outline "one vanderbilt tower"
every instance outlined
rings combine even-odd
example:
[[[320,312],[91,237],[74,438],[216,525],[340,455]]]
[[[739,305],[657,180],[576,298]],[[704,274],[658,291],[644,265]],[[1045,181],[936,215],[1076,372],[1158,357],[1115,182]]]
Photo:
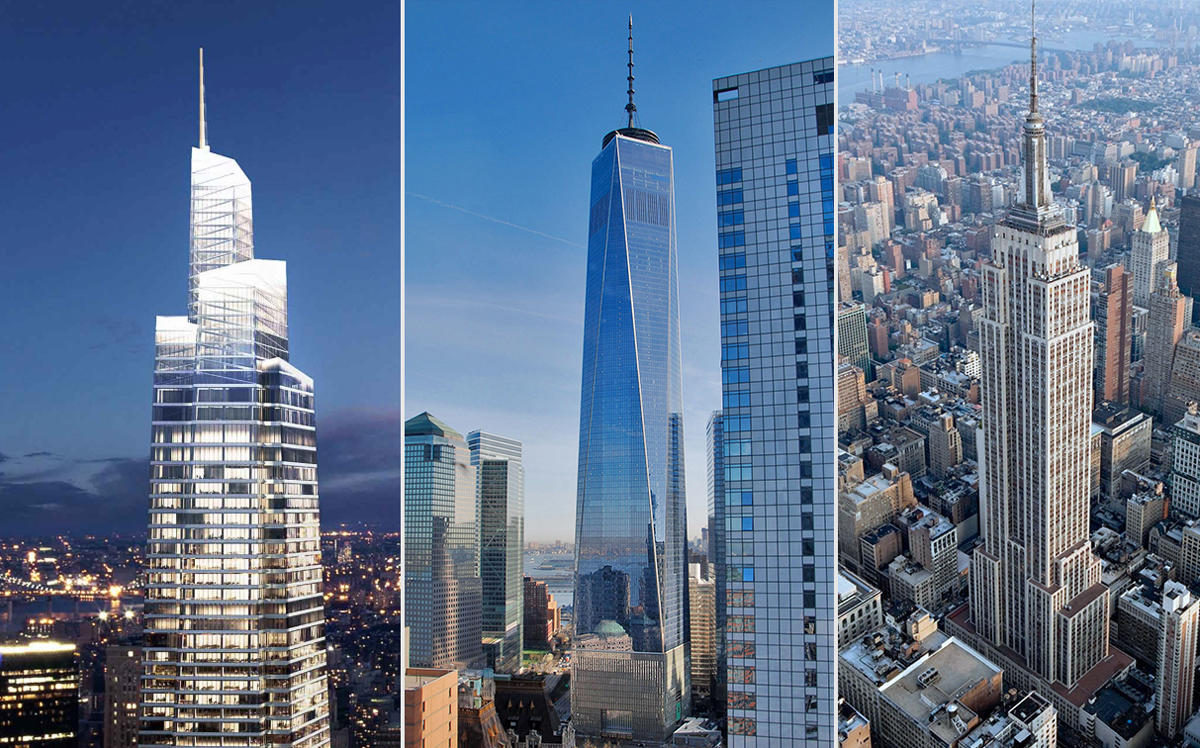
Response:
[[[981,324],[983,431],[981,513],[983,544],[974,551],[970,572],[970,614],[982,648],[1002,662],[1021,687],[1035,687],[1053,702],[1062,717],[1074,724],[1079,705],[1067,703],[1100,673],[1124,655],[1108,646],[1108,591],[1101,583],[1101,567],[1089,544],[1089,440],[1092,405],[1093,326],[1089,312],[1089,272],[1079,263],[1076,233],[1052,203],[1042,116],[1038,107],[1036,35],[1031,42],[1030,104],[1023,128],[1024,176],[1019,203],[997,227],[992,244],[992,260],[983,269],[984,318]]]
[[[204,107],[203,56],[200,52],[200,142],[191,152],[190,253],[188,315],[157,317],[143,673],[139,746],[281,746],[311,748],[330,745],[312,380],[289,362],[285,262],[254,258],[250,182],[233,159],[213,153],[208,144]]]

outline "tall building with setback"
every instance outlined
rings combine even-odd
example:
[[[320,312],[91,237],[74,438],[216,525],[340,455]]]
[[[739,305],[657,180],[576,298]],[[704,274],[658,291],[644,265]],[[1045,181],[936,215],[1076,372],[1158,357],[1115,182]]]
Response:
[[[470,460],[469,448],[461,435],[425,411],[406,421],[404,442],[405,476],[405,622],[410,631],[409,663],[415,667],[466,669],[482,665],[482,603],[479,570],[479,534],[476,471]]]
[[[1051,197],[1043,121],[1037,105],[1036,37],[1033,44],[1029,113],[1024,121],[1024,177],[1020,200],[995,228],[991,261],[983,267],[983,315],[979,322],[982,365],[981,543],[973,553],[970,571],[970,616],[974,631],[968,638],[1015,676],[1019,688],[1034,686],[1057,707],[1065,692],[1079,699],[1077,686],[1092,672],[1103,683],[1104,667],[1113,663],[1108,640],[1109,595],[1100,578],[1101,566],[1089,543],[1089,522],[1093,328],[1090,318],[1088,269],[1080,264],[1075,229],[1064,222]],[[950,616],[951,631],[961,621]]]
[[[498,672],[515,673],[520,669],[523,631],[524,476],[521,441],[476,430],[467,435],[471,463],[476,469],[480,536],[480,572],[484,650],[489,666]]]
[[[1133,304],[1149,308],[1151,296],[1161,283],[1162,272],[1169,260],[1169,233],[1160,225],[1155,204],[1152,199],[1148,213],[1140,229],[1134,232],[1131,241],[1130,261],[1133,278]]]
[[[1097,293],[1092,297],[1092,317],[1096,326],[1095,343],[1095,398],[1096,402],[1109,401],[1129,405],[1129,399],[1132,328],[1132,299],[1131,276],[1121,265],[1112,265],[1104,269],[1104,278]]]
[[[839,356],[843,356],[853,365],[862,370],[868,382],[873,381],[871,359],[868,344],[865,306],[861,303],[841,302],[837,317],[837,344]]]
[[[580,746],[621,739],[661,744],[689,712],[690,689],[687,661],[687,584],[680,333],[672,151],[651,131],[634,126],[632,36],[630,31],[628,125],[607,134],[592,167],[583,351],[575,548],[576,558],[574,605],[575,638],[572,665],[572,723]]]
[[[1193,298],[1200,296],[1200,195],[1190,193],[1180,200],[1180,216],[1177,253],[1178,271],[1178,282],[1181,292],[1186,296]],[[1200,321],[1196,316],[1200,306],[1193,306],[1192,324]]]
[[[79,720],[79,673],[74,644],[36,640],[30,642],[0,645],[0,746],[12,746],[16,748],[75,748],[77,744],[77,731]]]
[[[834,540],[836,503],[834,360],[834,59],[822,58],[717,79],[713,81],[725,456],[726,563],[726,629],[728,738],[730,747],[835,743],[839,716],[835,689],[837,633],[830,612],[836,608],[837,553]]]
[[[204,114],[203,59],[201,55],[199,145],[191,150],[190,264],[187,315],[157,317],[145,608],[140,746],[208,745],[216,733],[225,747],[270,745],[312,748],[330,744],[320,540],[313,380],[290,363],[286,269],[284,261],[254,259],[251,184],[235,160],[212,152],[207,144]]]
[[[113,644],[105,647],[104,674],[104,723],[103,730],[104,748],[127,748],[137,745],[139,725],[139,697],[142,672],[142,649],[140,645],[126,644]]]
[[[1144,371],[1142,379],[1141,404],[1144,409],[1160,415],[1165,411],[1171,391],[1173,369],[1177,348],[1187,328],[1187,299],[1181,293],[1176,281],[1175,263],[1167,263],[1163,268],[1160,284],[1151,295],[1144,351]]]

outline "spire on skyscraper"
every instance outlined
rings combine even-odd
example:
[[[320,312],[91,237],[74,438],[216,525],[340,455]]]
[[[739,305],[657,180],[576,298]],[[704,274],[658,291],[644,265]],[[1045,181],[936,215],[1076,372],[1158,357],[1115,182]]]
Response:
[[[1038,113],[1037,104],[1037,69],[1036,46],[1037,39],[1036,34],[1036,0],[1031,0],[1031,65],[1030,88],[1030,111],[1032,115]]]
[[[1050,192],[1050,181],[1046,153],[1044,125],[1042,117],[1038,109],[1037,70],[1036,2],[1031,0],[1031,35],[1030,110],[1024,122],[1024,173],[1023,196],[1018,212],[1025,214],[1026,219],[1038,222],[1056,222],[1062,218],[1055,219]]]
[[[204,87],[204,67],[203,48],[199,48],[199,148],[206,150],[208,149],[206,127],[205,94]]]
[[[632,16],[630,13],[628,23],[628,75],[627,79],[628,83],[628,87],[627,91],[628,99],[625,109],[627,113],[627,128],[633,128],[636,109],[634,102],[633,46],[632,27]]]

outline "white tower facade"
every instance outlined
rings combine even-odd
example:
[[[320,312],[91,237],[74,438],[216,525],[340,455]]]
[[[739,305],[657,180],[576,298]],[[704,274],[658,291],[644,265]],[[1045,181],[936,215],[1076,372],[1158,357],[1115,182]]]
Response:
[[[1162,274],[1170,258],[1170,246],[1169,233],[1162,227],[1158,218],[1156,205],[1153,198],[1141,229],[1133,233],[1131,241],[1130,268],[1133,275],[1134,287],[1133,304],[1149,309],[1152,294],[1162,282]]]
[[[200,146],[192,149],[190,274],[188,316],[157,317],[142,685],[139,745],[320,748],[330,743],[312,379],[289,363],[285,262],[254,259],[249,181],[233,159],[212,153],[207,145],[201,104]]]

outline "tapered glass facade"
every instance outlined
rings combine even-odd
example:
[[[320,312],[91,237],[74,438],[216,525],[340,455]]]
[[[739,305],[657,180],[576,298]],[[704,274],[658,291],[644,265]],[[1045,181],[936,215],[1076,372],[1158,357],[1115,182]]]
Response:
[[[834,196],[833,58],[824,58],[717,79],[713,81],[723,394],[724,547],[725,603],[724,616],[729,746],[836,745],[835,644],[835,470],[833,287],[835,237]]]
[[[582,744],[598,738],[661,741],[688,712],[686,530],[682,436],[681,371],[672,151],[648,131],[630,127],[608,134],[592,167],[578,473],[574,611],[576,635],[572,685],[572,723]]]
[[[204,142],[192,150],[190,283],[187,316],[157,317],[153,410],[144,659],[139,746],[287,746],[309,748],[330,745],[312,379],[289,362],[285,262],[254,259],[249,181],[233,159],[213,153]]]

